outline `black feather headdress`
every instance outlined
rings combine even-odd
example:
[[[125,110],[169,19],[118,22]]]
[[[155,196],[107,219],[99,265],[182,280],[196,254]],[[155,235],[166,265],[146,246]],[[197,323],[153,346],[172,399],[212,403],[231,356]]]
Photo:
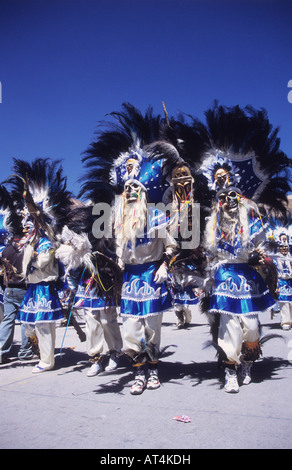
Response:
[[[183,113],[179,113],[176,117],[172,116],[162,123],[160,131],[160,140],[154,148],[154,155],[158,158],[164,158],[164,173],[168,178],[174,168],[181,162],[187,165],[191,172],[194,181],[193,188],[193,198],[195,202],[200,203],[204,215],[207,215],[212,202],[212,193],[209,188],[207,182],[206,177],[199,171],[203,158],[209,147],[209,141],[207,127],[197,119],[189,115]]]
[[[236,185],[244,196],[279,212],[285,211],[287,203],[287,193],[291,188],[288,176],[289,160],[287,156],[280,148],[280,140],[278,136],[279,128],[273,128],[264,109],[257,110],[249,105],[243,109],[238,106],[230,107],[223,107],[215,103],[214,107],[205,113],[206,121],[204,135],[206,139],[206,146],[201,156],[202,162],[201,171],[214,184],[214,167],[218,161],[229,163],[233,169],[231,171],[233,178],[237,178]],[[197,121],[194,120],[193,126],[197,129]]]
[[[32,221],[40,226],[46,225],[52,233],[58,233],[67,222],[70,215],[72,204],[72,196],[71,192],[67,190],[67,182],[66,178],[63,174],[63,169],[58,160],[54,160],[39,158],[30,163],[24,160],[14,158],[13,173],[6,181],[10,188],[10,196],[19,215],[26,207],[29,211]]]
[[[6,187],[2,184],[0,187],[0,223],[1,239],[0,241],[1,245],[5,245],[9,239],[9,238],[22,233],[22,227],[21,223],[22,217],[18,212],[14,202],[11,196]]]
[[[142,156],[145,152],[143,148],[159,138],[159,133],[161,122],[161,115],[155,116],[151,107],[149,107],[144,116],[136,107],[128,103],[123,103],[121,112],[113,112],[108,115],[114,118],[114,122],[101,122],[99,128],[96,132],[97,138],[90,146],[84,154],[82,161],[87,171],[85,175],[81,177],[79,181],[82,185],[79,197],[86,197],[93,203],[101,202],[112,203],[116,194],[120,194],[123,190],[123,183],[122,179],[115,179],[113,173],[114,168],[121,170],[123,163],[123,154],[126,158],[131,153],[135,153]]]
[[[177,169],[184,167],[188,169],[192,177],[191,194],[192,203],[200,203],[200,232],[204,233],[205,219],[209,215],[212,202],[212,193],[208,187],[205,176],[197,171],[200,167],[202,156],[208,147],[206,135],[207,133],[205,126],[193,118],[190,123],[189,118],[191,117],[179,112],[177,117],[172,116],[162,122],[160,130],[160,140],[152,144],[149,148],[154,159],[160,159],[163,163],[162,169],[164,178],[170,182],[173,189],[172,177],[176,174]],[[166,194],[165,201],[167,203],[175,197],[170,187]],[[192,124],[196,121],[196,127]]]

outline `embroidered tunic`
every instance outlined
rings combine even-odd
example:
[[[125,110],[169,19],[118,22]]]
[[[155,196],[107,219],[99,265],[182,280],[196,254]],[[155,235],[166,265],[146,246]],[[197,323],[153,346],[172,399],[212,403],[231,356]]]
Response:
[[[170,275],[170,283],[173,302],[174,306],[180,305],[189,306],[198,304],[202,290],[203,286],[203,278],[199,276],[197,272],[195,267],[190,263],[184,263],[181,268],[174,268]]]
[[[36,244],[34,248],[35,256],[32,261],[29,273],[27,277],[29,286],[22,303],[17,318],[23,323],[52,322],[63,319],[62,309],[55,283],[58,277],[58,265],[55,260],[52,243],[45,237],[41,237]]]
[[[124,248],[122,253],[118,242],[117,254],[121,257],[125,264],[121,297],[121,316],[144,317],[158,315],[171,308],[172,304],[171,297],[165,282],[158,284],[154,282],[155,273],[161,264],[164,253],[171,254],[176,247],[176,243],[164,227],[164,231],[157,228],[149,231],[145,230],[143,238],[136,238],[135,248],[130,241]]]
[[[209,313],[221,313],[229,315],[250,315],[259,314],[263,312],[274,305],[274,301],[263,279],[256,269],[247,264],[248,253],[257,246],[257,243],[264,239],[264,228],[260,219],[256,217],[249,220],[250,242],[248,249],[242,245],[241,238],[240,227],[236,225],[233,241],[223,239],[219,230],[217,230],[217,254],[216,259],[218,263],[215,267],[214,280],[215,284],[211,296]]]
[[[273,260],[277,267],[278,275],[278,301],[285,302],[292,302],[292,260],[290,254],[286,256],[278,254],[274,256]]]
[[[77,290],[74,303],[74,308],[88,308],[92,309],[103,310],[106,305],[106,301],[105,297],[101,297],[96,287],[90,287],[90,280],[86,280],[88,281],[84,284],[79,284]]]

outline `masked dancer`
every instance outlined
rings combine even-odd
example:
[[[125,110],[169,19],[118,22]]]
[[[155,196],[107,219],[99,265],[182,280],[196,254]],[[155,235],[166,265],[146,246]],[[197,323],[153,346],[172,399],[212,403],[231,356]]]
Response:
[[[251,380],[251,366],[261,355],[260,320],[261,314],[271,308],[275,301],[267,285],[276,285],[268,279],[276,276],[274,267],[264,252],[265,236],[265,227],[261,218],[259,207],[256,202],[284,209],[285,192],[289,187],[288,181],[277,177],[277,169],[285,167],[287,160],[284,154],[278,150],[275,134],[270,138],[271,127],[268,123],[266,114],[252,109],[225,108],[216,106],[206,114],[209,137],[209,147],[201,168],[214,194],[214,205],[205,230],[205,247],[207,251],[210,265],[210,283],[211,289],[202,304],[208,312],[214,341],[217,346],[220,359],[225,365],[225,392],[239,392],[237,373],[239,368],[242,384],[249,384]]]

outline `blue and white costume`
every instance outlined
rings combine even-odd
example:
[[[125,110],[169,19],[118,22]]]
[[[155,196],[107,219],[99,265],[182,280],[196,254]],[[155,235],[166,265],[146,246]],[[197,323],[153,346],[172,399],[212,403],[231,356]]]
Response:
[[[77,233],[65,226],[59,236],[60,244],[56,251],[56,256],[65,267],[65,279],[71,292],[75,294],[72,303],[73,313],[85,319],[85,330],[89,359],[92,364],[87,374],[90,378],[102,371],[102,360],[105,353],[110,351],[110,362],[106,369],[108,371],[117,367],[118,356],[122,348],[122,340],[119,325],[117,319],[117,306],[118,300],[117,291],[118,287],[111,278],[112,270],[116,268],[114,261],[104,253],[105,259],[111,260],[106,268],[98,259],[100,254],[95,258],[93,254],[93,248],[88,236],[85,232]],[[101,256],[101,261],[105,260]]]
[[[262,313],[274,305],[275,270],[264,252],[265,235],[260,215],[262,209],[284,210],[284,193],[289,186],[280,177],[280,167],[289,166],[288,161],[279,147],[279,139],[265,112],[255,110],[250,107],[245,108],[220,106],[216,103],[214,107],[206,112],[206,126],[202,129],[201,124],[196,127],[199,136],[205,134],[204,146],[200,140],[201,154],[200,174],[205,177],[213,204],[210,216],[205,228],[205,248],[209,254],[210,264],[210,276],[205,285],[206,295],[202,304],[204,311],[208,312],[213,340],[219,354],[219,360],[225,363],[225,392],[232,393],[239,391],[236,368],[240,365],[240,375],[243,384],[250,384],[252,363],[260,357],[262,341],[260,337],[259,319]],[[261,210],[256,204],[261,203]],[[268,289],[266,282],[272,293]]]
[[[24,260],[23,264],[24,272],[28,271],[26,279],[29,286],[22,303],[17,317],[20,322],[27,325],[27,335],[31,337],[33,329],[39,341],[40,358],[40,362],[33,371],[37,372],[52,369],[55,362],[54,352],[55,346],[55,324],[63,319],[62,309],[57,289],[55,284],[58,278],[58,265],[54,255],[54,247],[50,240],[44,236],[39,238],[34,247],[29,244],[24,250]]]
[[[165,214],[149,207],[147,211],[144,228],[137,236],[134,243],[130,240],[125,244],[123,236],[116,236],[117,254],[124,266],[123,281],[121,297],[121,315],[123,320],[124,343],[127,354],[138,363],[142,361],[142,356],[153,362],[158,362],[160,345],[162,314],[172,307],[172,299],[166,285],[167,268],[163,262],[165,256],[170,256],[177,245],[166,229]],[[139,201],[132,204],[140,204]],[[163,272],[162,277],[159,275]]]
[[[279,254],[274,257],[274,261],[277,267],[278,273],[278,302],[292,302],[292,261],[290,251],[287,256]]]
[[[184,262],[181,266],[174,266],[170,271],[168,282],[170,286],[170,290],[172,295],[174,309],[177,320],[177,327],[180,328],[188,326],[192,318],[192,308],[199,303],[203,285],[203,276],[199,277],[195,266],[188,262]]]
[[[200,297],[200,290],[195,288],[190,285],[185,285],[187,286],[183,287],[182,284],[177,284],[173,297],[174,306],[193,306],[198,304]]]
[[[230,315],[238,315],[243,316],[260,314],[275,303],[271,297],[268,289],[262,277],[256,270],[245,263],[227,263],[220,266],[216,271],[214,275],[215,286],[213,290],[211,298],[210,313],[220,313]]]
[[[274,242],[273,243],[274,251],[271,256],[277,268],[278,278],[278,304],[281,314],[281,325],[283,329],[288,330],[292,327],[292,263],[290,239],[291,239],[290,226],[279,226],[274,228],[270,228],[267,233],[267,238]]]
[[[81,308],[88,309],[86,308],[97,310],[101,310],[105,308],[106,300],[100,295],[95,287],[91,287],[86,285],[81,282],[78,286],[76,294],[74,300],[74,308],[77,309]],[[87,283],[91,282],[87,279]]]
[[[58,265],[54,258],[54,249],[52,244],[46,237],[41,237],[34,247],[34,258],[31,264],[30,271],[28,274],[27,279],[29,286],[19,311],[18,318],[22,323],[34,324],[40,322],[54,322],[63,319],[62,309],[55,283],[58,277]]]
[[[155,228],[153,213],[150,208],[148,214],[149,231],[144,230],[144,237],[137,238],[133,248],[131,240],[123,247],[122,252],[117,239],[117,252],[119,257],[123,260],[124,266],[124,270],[121,301],[121,315],[127,317],[140,318],[145,318],[151,316],[161,315],[164,311],[169,310],[172,306],[172,302],[171,297],[165,282],[159,283],[154,282],[155,275],[162,262],[161,260],[166,252],[171,253],[176,244],[174,240],[168,233],[163,222],[160,227]]]
[[[97,309],[84,309],[84,315],[86,323],[85,328],[87,343],[87,350],[90,362],[94,365],[98,364],[102,367],[100,363],[106,353],[110,353],[110,358],[108,366],[105,369],[109,371],[115,369],[118,364],[118,358],[122,348],[122,339],[117,316],[117,311],[115,307],[107,307],[109,308]],[[93,371],[88,371],[88,376],[96,375],[93,366]]]
[[[151,361],[157,361],[159,353],[160,337],[162,318],[162,314],[172,307],[172,300],[166,286],[165,281],[158,283],[154,281],[156,273],[160,267],[163,254],[175,247],[175,243],[169,235],[160,239],[157,232],[155,238],[147,239],[142,243],[140,239],[135,248],[135,255],[133,259],[132,255],[133,253],[131,245],[124,248],[123,257],[125,263],[121,302],[121,315],[123,318],[125,347],[131,352],[135,352],[137,356],[146,351]],[[146,335],[148,339],[146,343],[141,321],[145,325]],[[143,259],[149,260],[143,263]]]
[[[124,186],[121,198],[115,200],[114,224],[118,264],[124,269],[121,297],[121,314],[123,321],[123,328],[124,350],[135,368],[135,381],[131,388],[131,394],[141,394],[144,388],[154,389],[160,386],[157,368],[160,350],[162,316],[172,305],[171,298],[165,283],[168,273],[168,265],[176,243],[167,231],[165,220],[166,214],[152,206],[162,202],[169,185],[162,155],[156,147],[154,142],[148,142],[147,149],[140,146],[146,144],[143,137],[139,135],[139,131],[134,132],[137,123],[133,122],[131,131],[132,143],[127,152],[123,151],[116,158],[111,170],[112,183],[118,187]],[[147,132],[150,137],[149,131],[151,127],[147,116]],[[149,375],[146,381],[145,367],[147,363]],[[152,158],[158,150],[157,158]],[[179,158],[177,151],[174,158]],[[127,122],[127,136],[129,131]]]
[[[158,315],[169,309],[171,306],[171,302],[170,295],[166,287],[165,282],[158,286],[154,281],[155,273],[159,266],[159,263],[149,262],[149,263],[134,265],[129,264],[125,265],[122,290],[121,312],[121,316],[144,317]]]
[[[79,315],[84,317],[85,321],[85,328],[87,344],[87,351],[92,365],[87,375],[91,376],[95,375],[102,370],[100,363],[104,354],[110,353],[112,359],[119,354],[122,348],[122,339],[119,325],[117,317],[117,311],[116,306],[111,303],[106,301],[106,297],[101,295],[99,290],[96,285],[90,286],[90,279],[85,282],[81,282],[78,286],[75,298],[74,309]],[[111,370],[110,363],[106,370]]]
[[[258,316],[263,312],[272,307],[275,302],[268,289],[264,280],[257,270],[248,264],[249,254],[265,241],[265,229],[254,207],[247,199],[239,200],[238,215],[228,219],[224,214],[213,214],[206,227],[206,238],[210,256],[213,281],[213,287],[211,291],[210,300],[209,314],[220,314],[220,321],[218,335],[218,344],[225,354],[227,363],[240,365],[243,350],[255,351],[254,355],[255,359],[260,350],[258,345],[259,335],[259,323]],[[225,216],[225,227],[223,224]]]
[[[274,301],[262,277],[255,268],[251,267],[247,262],[248,253],[255,247],[255,242],[264,241],[264,228],[260,219],[256,217],[252,220],[250,216],[249,220],[250,240],[248,251],[244,248],[242,244],[239,224],[235,229],[235,235],[232,243],[223,240],[219,230],[216,232],[217,244],[217,261],[218,265],[215,270],[214,276],[215,286],[212,292],[209,313],[220,313],[230,315],[256,315],[265,311],[273,305]]]

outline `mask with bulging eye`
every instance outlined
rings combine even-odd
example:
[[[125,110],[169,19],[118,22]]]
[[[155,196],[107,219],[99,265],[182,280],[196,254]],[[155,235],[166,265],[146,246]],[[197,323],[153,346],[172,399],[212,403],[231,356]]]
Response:
[[[221,189],[229,185],[229,173],[225,169],[221,168],[217,170],[214,176],[215,181],[219,188]]]
[[[280,241],[282,245],[287,245],[288,247],[288,238],[286,234],[284,233],[283,233],[279,236],[280,240]]]
[[[233,213],[237,211],[238,207],[239,198],[237,192],[233,190],[232,190],[228,192],[225,192],[219,195],[219,202],[223,211],[229,213]]]
[[[283,244],[279,246],[279,251],[282,255],[287,256],[289,253],[289,246],[285,244]]]
[[[182,165],[175,168],[172,173],[172,182],[173,190],[179,202],[185,202],[192,197],[193,180],[190,169],[186,165]]]
[[[30,217],[30,214],[27,208],[25,207],[21,212],[22,219],[21,224],[22,224],[23,232],[32,232],[34,229],[34,225]]]
[[[124,195],[127,203],[133,202],[137,201],[140,195],[142,189],[141,185],[137,182],[133,181],[129,182],[127,182],[124,187]]]
[[[134,158],[129,158],[126,163],[126,168],[128,176],[129,175],[133,174],[137,170],[138,166],[138,161]]]

